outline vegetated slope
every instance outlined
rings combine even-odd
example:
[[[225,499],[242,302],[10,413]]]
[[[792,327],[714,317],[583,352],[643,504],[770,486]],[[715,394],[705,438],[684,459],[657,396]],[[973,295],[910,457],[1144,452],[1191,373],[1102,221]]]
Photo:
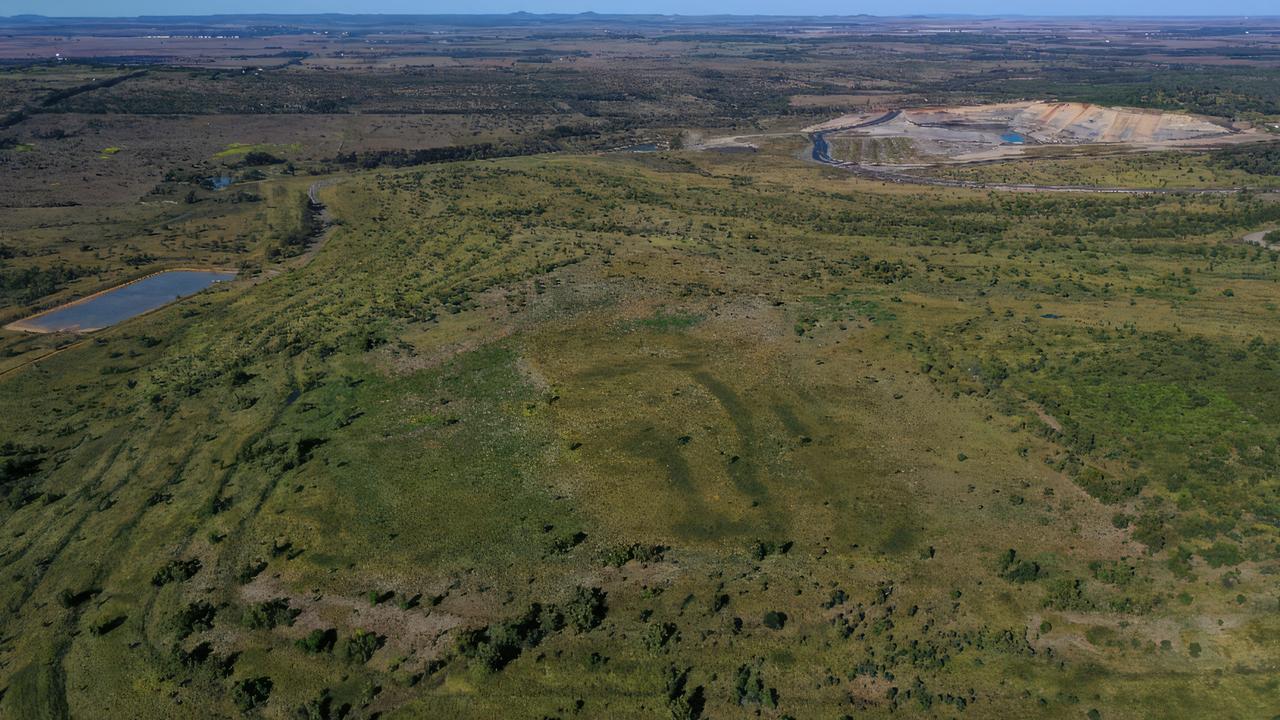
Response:
[[[366,174],[323,192],[340,225],[311,265],[248,289],[222,288],[108,332],[0,383],[6,541],[0,713],[8,717],[353,717],[626,717],[839,716],[1257,717],[1275,690],[1276,438],[1276,254],[1219,241],[1280,216],[1278,207],[1253,198],[1057,197],[912,190],[817,174],[807,166],[676,155],[634,159],[517,159]]]
[[[932,167],[922,173],[976,182],[1045,185],[1061,184],[1105,187],[1160,188],[1280,188],[1280,175],[1242,165],[1241,160],[1246,158],[1253,163],[1264,157],[1273,145],[1254,145],[1247,153],[1236,149],[1219,150],[1211,153],[1158,152],[1108,157],[1041,156],[991,163]]]

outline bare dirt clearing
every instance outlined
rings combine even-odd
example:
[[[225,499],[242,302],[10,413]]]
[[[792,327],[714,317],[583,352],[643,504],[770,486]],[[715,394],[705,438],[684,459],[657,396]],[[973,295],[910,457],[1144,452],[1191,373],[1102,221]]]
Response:
[[[1243,236],[1243,241],[1248,244],[1254,244],[1272,250],[1280,249],[1280,243],[1274,242],[1272,236],[1280,233],[1277,229],[1256,231]]]

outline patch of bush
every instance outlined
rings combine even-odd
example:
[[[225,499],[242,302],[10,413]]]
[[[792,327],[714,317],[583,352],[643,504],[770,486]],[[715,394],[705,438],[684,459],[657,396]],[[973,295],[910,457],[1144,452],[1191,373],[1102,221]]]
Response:
[[[64,589],[58,593],[59,604],[64,608],[69,609],[77,607],[87,601],[101,592],[101,589],[91,587],[86,589],[78,591],[73,591],[69,589]]]
[[[584,542],[587,536],[584,532],[579,531],[568,534],[555,538],[551,543],[549,549],[549,554],[563,554],[568,552],[579,545]]]
[[[108,619],[90,626],[90,632],[94,637],[105,635],[122,625],[127,620],[127,616],[123,615],[119,615]]]
[[[604,564],[608,566],[619,567],[633,560],[643,563],[657,562],[661,561],[667,548],[661,545],[652,545],[632,544],[627,546],[615,547],[606,552],[604,558]]]
[[[213,657],[212,646],[208,641],[198,643],[189,651],[184,650],[179,646],[175,644],[172,648],[172,657],[175,662],[183,668],[189,670],[205,663],[209,658]]]
[[[1097,468],[1090,466],[1086,466],[1076,475],[1075,480],[1081,487],[1093,497],[1106,504],[1113,504],[1138,495],[1147,482],[1147,477],[1141,476],[1124,478],[1109,476]]]
[[[273,684],[269,677],[262,676],[254,678],[245,678],[233,684],[232,691],[232,698],[236,705],[242,712],[246,713],[265,704],[268,700],[272,690]]]
[[[1204,560],[1213,568],[1238,565],[1244,558],[1238,546],[1229,542],[1219,541],[1199,553]]]
[[[606,593],[600,588],[586,588],[579,586],[570,600],[563,607],[564,617],[568,624],[578,632],[586,632],[600,625],[607,614]]]
[[[673,623],[652,623],[647,626],[643,636],[642,641],[646,649],[651,652],[659,652],[667,648],[670,643],[679,641],[680,634],[677,626]]]
[[[342,656],[348,661],[359,664],[367,663],[377,651],[385,642],[385,637],[369,631],[357,630],[344,644]]]
[[[1088,564],[1094,578],[1102,582],[1113,585],[1122,586],[1129,584],[1134,578],[1136,574],[1136,566],[1120,561],[1093,561]]]
[[[345,703],[336,707],[330,690],[326,687],[317,698],[295,708],[293,716],[297,720],[341,720],[347,717],[351,711],[351,705]]]
[[[565,617],[555,607],[546,607],[534,602],[523,614],[510,620],[483,628],[473,628],[461,632],[455,644],[459,654],[471,660],[478,666],[490,672],[499,671],[522,654],[525,649],[536,647],[547,635],[564,627]]]
[[[314,629],[306,636],[298,640],[296,645],[306,653],[317,654],[324,652],[331,652],[336,644],[337,638],[336,628]]]
[[[33,475],[38,471],[43,461],[40,448],[22,446],[6,441],[0,448],[0,452],[5,458],[0,464],[0,489],[6,489],[10,485]]]
[[[1037,580],[1043,576],[1042,568],[1037,562],[1018,559],[1015,549],[1008,549],[1002,554],[999,564],[999,574],[1006,580],[1020,584]]]
[[[291,625],[301,611],[290,607],[288,599],[284,598],[277,598],[270,600],[251,604],[246,610],[243,616],[242,621],[245,626],[252,629],[271,629],[281,625]]]
[[[284,160],[275,156],[268,152],[255,150],[246,153],[243,159],[243,165],[253,167],[277,164],[283,164]]]
[[[669,666],[665,672],[665,689],[668,709],[671,715],[672,720],[697,720],[702,717],[705,701],[703,686],[699,686],[689,690],[688,681],[691,668],[679,669],[674,666]]]
[[[1060,610],[1073,610],[1086,611],[1094,609],[1094,604],[1084,594],[1084,581],[1080,579],[1058,578],[1048,582],[1046,596],[1042,604],[1045,608]]]
[[[267,562],[262,560],[257,560],[247,564],[240,572],[237,578],[240,584],[247,584],[252,581],[255,577],[265,570],[267,566]]]
[[[766,708],[777,708],[779,696],[776,688],[766,687],[762,672],[762,661],[758,660],[754,665],[743,664],[738,669],[735,680],[734,691],[735,700],[739,706],[756,705]]]
[[[174,626],[179,639],[184,639],[195,632],[213,629],[216,612],[216,608],[208,602],[200,601],[188,605],[175,616]]]
[[[1133,535],[1134,539],[1146,545],[1149,553],[1154,554],[1160,551],[1175,538],[1171,538],[1172,532],[1168,525],[1171,514],[1154,510],[1150,510],[1138,516],[1134,524]]]
[[[59,265],[46,268],[35,267],[0,269],[0,297],[16,304],[29,304],[64,287],[68,283],[88,273],[87,269],[76,266]]]
[[[154,586],[161,587],[172,582],[185,582],[198,573],[202,566],[201,562],[197,557],[187,560],[175,559],[155,573],[151,581]]]
[[[759,562],[769,555],[778,554],[786,554],[793,547],[793,542],[789,541],[780,542],[764,541],[757,540],[752,545],[750,551],[752,556]]]

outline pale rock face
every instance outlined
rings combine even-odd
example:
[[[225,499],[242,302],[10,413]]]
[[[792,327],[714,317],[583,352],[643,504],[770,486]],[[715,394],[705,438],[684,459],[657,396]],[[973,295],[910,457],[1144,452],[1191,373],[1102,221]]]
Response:
[[[1207,117],[1132,108],[1109,107],[1084,103],[1025,101],[969,106],[907,108],[891,111],[845,115],[805,129],[809,132],[826,132],[829,138],[904,139],[910,145],[909,155],[920,161],[977,161],[1022,155],[1026,146],[1056,145],[1119,144],[1151,149],[1206,142],[1235,142],[1256,134]]]

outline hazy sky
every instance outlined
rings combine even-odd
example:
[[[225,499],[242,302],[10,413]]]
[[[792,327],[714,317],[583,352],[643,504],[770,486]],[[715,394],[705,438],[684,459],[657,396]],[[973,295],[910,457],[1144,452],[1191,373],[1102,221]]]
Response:
[[[0,16],[30,13],[52,16],[111,16],[283,12],[320,12],[477,13],[526,11],[537,12],[628,12],[696,14],[859,14],[898,15],[924,13],[1079,15],[1280,15],[1280,0],[1041,0],[1024,4],[995,0],[104,0],[0,0]]]

